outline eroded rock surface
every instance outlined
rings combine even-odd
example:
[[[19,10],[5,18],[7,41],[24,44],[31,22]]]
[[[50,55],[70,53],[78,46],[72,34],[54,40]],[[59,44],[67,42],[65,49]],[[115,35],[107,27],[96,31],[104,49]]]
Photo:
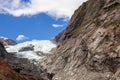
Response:
[[[77,9],[72,17],[70,22],[67,28],[58,36],[57,35],[58,46],[56,51],[55,56],[48,60],[48,63],[46,63],[48,70],[56,74],[54,78],[54,80],[120,80],[120,0],[88,0],[87,2],[83,3],[84,4]]]

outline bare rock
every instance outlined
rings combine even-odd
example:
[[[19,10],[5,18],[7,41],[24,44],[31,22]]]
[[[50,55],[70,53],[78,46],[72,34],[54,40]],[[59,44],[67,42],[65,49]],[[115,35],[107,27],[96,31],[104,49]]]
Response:
[[[51,58],[51,62],[46,63],[47,67],[50,72],[52,72],[56,73],[54,80],[112,80],[116,79],[119,80],[120,76],[119,77],[120,61],[120,13],[120,7],[119,0],[88,0],[88,1],[84,3],[77,9],[72,17],[70,22],[67,28],[61,33],[57,37],[58,44],[56,52],[54,56],[54,57]],[[111,75],[107,74],[109,73],[113,75]],[[114,77],[113,79],[111,78]]]

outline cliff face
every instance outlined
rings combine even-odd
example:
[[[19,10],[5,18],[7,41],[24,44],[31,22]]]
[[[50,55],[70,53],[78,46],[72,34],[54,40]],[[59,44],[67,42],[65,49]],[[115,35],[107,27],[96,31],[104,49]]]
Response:
[[[49,65],[48,69],[56,74],[54,78],[54,80],[120,80],[120,32],[120,0],[90,0],[85,3],[82,4],[75,12],[71,19],[70,23],[66,29],[57,37],[60,38],[56,41],[59,41],[56,53],[54,57],[55,58],[52,58],[50,63],[47,64]]]

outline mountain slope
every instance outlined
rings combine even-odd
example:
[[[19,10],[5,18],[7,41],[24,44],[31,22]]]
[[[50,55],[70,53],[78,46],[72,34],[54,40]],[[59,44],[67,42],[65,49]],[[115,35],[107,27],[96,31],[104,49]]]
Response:
[[[48,62],[46,67],[50,70],[48,71],[56,73],[54,80],[119,80],[120,78],[120,74],[119,76],[120,70],[120,22],[120,0],[90,0],[86,2],[81,6],[77,9],[72,17],[70,22],[67,28],[61,33],[57,37],[58,39],[56,40],[60,42],[58,42],[57,51],[54,57],[52,58],[50,63],[49,64]]]

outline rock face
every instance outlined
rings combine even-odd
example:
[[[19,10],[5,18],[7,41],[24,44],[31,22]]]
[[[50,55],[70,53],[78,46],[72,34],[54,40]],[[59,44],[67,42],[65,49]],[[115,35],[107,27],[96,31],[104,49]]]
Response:
[[[120,0],[88,0],[88,1],[84,3],[77,9],[72,17],[70,22],[67,28],[58,36],[57,37],[58,45],[57,50],[55,55],[47,64],[49,71],[53,72],[56,74],[54,78],[54,80],[120,80]]]
[[[0,42],[3,43],[4,46],[10,45],[14,45],[18,44],[14,41],[10,39],[0,36]]]

